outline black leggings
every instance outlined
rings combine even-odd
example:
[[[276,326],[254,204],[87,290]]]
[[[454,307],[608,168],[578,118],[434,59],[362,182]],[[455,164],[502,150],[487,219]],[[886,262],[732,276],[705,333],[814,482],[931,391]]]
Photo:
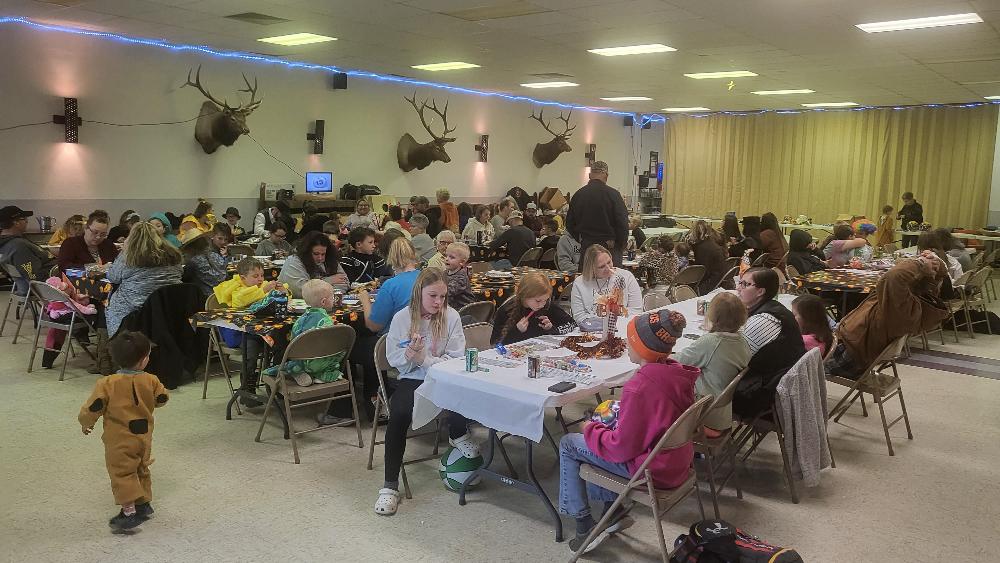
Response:
[[[385,453],[384,458],[386,482],[398,482],[406,445],[406,437],[412,422],[412,415],[414,400],[414,392],[423,382],[419,380],[407,379],[400,379],[396,384],[389,403],[390,416],[385,435]],[[453,439],[459,438],[467,433],[468,419],[456,413],[448,412],[448,419],[449,437]]]

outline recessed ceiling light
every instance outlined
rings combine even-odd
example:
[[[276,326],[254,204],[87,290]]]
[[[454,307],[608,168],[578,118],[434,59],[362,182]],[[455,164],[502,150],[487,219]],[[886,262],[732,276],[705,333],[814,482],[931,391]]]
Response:
[[[258,41],[268,43],[286,46],[293,46],[332,41],[338,40],[337,38],[307,33],[297,33],[295,34],[283,35],[258,39]]]
[[[996,95],[998,96],[985,96],[984,99],[991,100],[1000,100],[1000,95]]]
[[[429,71],[440,71],[455,70],[473,68],[478,68],[481,66],[475,64],[457,61],[452,62],[434,63],[429,64],[414,65],[410,68]]]
[[[775,95],[798,94],[805,94],[814,93],[815,91],[808,89],[787,89],[783,90],[774,90],[754,91],[750,93],[760,95]]]
[[[824,102],[820,103],[808,103],[802,104],[803,107],[814,108],[826,108],[847,107],[858,106],[859,104],[852,102]]]
[[[891,21],[877,22],[855,25],[860,29],[868,33],[875,33],[893,31],[939,27],[976,23],[983,23],[982,19],[977,13],[951,14],[950,15]]]
[[[520,84],[520,86],[528,88],[554,88],[567,87],[578,86],[577,83],[561,81],[554,81],[552,82],[547,82],[525,83]]]
[[[652,100],[652,98],[641,96],[623,96],[619,97],[604,97],[600,98],[601,100],[614,102],[637,101],[648,101]]]
[[[588,49],[588,52],[608,57],[615,56],[632,55],[676,51],[676,49],[662,44],[652,44],[628,46],[606,48]]]
[[[693,112],[712,111],[706,107],[669,107],[667,108],[662,108],[661,111],[670,112]]]
[[[690,78],[699,79],[725,78],[748,77],[758,76],[756,73],[744,70],[739,71],[708,72],[702,73],[687,73],[683,75]]]

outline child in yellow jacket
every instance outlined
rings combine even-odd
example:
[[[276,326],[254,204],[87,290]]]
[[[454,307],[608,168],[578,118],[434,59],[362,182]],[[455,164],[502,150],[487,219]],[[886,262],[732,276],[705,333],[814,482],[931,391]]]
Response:
[[[237,273],[234,277],[219,284],[212,290],[220,304],[239,309],[243,309],[267,296],[271,290],[288,291],[288,286],[275,281],[265,282],[262,263],[257,259],[250,257],[246,257],[239,262],[236,267]]]
[[[100,416],[104,416],[102,440],[105,446],[105,458],[115,502],[121,506],[120,512],[110,520],[109,524],[117,533],[137,527],[152,515],[151,498],[151,479],[149,469],[153,426],[153,410],[164,405],[169,399],[168,393],[156,376],[143,371],[149,361],[151,345],[143,333],[124,331],[109,342],[110,353],[116,365],[126,366],[118,372],[98,380],[90,397],[81,409],[78,418],[84,435],[89,435]]]

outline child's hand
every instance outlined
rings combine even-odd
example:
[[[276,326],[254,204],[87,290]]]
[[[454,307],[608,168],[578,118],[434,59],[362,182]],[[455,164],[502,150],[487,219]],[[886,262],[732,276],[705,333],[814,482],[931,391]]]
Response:
[[[224,246],[219,249],[220,256],[221,255],[225,257],[228,253],[228,247]]]
[[[262,288],[265,292],[269,292],[275,290],[277,286],[277,282],[275,281],[271,281],[263,284]]]
[[[84,435],[88,435],[92,432],[93,428],[94,427],[83,427],[82,430],[82,432]]]
[[[529,324],[530,316],[526,316],[516,323],[516,326],[519,331],[523,333],[527,331]]]
[[[330,277],[332,284],[345,284],[349,283],[347,275],[343,273],[339,273]]]
[[[541,316],[537,319],[539,319],[539,323],[542,329],[547,330],[552,330],[553,325],[550,319],[546,316]]]

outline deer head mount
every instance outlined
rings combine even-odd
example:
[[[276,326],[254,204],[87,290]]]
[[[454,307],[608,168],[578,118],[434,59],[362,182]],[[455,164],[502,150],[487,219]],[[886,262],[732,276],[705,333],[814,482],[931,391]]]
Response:
[[[256,100],[256,93],[258,88],[256,76],[252,87],[244,73],[243,78],[247,88],[237,91],[250,93],[251,98],[249,102],[235,107],[229,106],[227,100],[220,101],[201,85],[200,78],[200,65],[195,74],[195,81],[191,82],[191,70],[189,70],[187,81],[182,87],[192,86],[198,89],[207,99],[202,105],[195,129],[195,138],[202,147],[205,153],[212,154],[221,146],[232,146],[240,135],[251,133],[246,124],[246,118],[260,105],[262,100]]]
[[[432,139],[429,143],[419,144],[408,132],[400,138],[397,148],[397,159],[400,169],[406,172],[416,169],[421,170],[425,168],[435,161],[447,163],[451,161],[450,157],[445,150],[445,145],[457,139],[452,137],[447,137],[448,134],[454,132],[457,128],[449,128],[447,120],[448,102],[444,106],[443,110],[439,110],[434,99],[430,100],[430,106],[426,99],[418,106],[416,99],[416,91],[412,98],[405,98],[413,107],[417,113],[425,130],[431,135]],[[425,109],[429,109],[441,118],[443,131],[439,136],[429,126],[424,115]]]
[[[567,141],[576,127],[575,125],[571,127],[569,121],[572,114],[572,110],[565,116],[561,111],[558,119],[564,123],[563,132],[557,133],[550,128],[549,123],[545,121],[543,115],[544,109],[542,109],[537,116],[532,112],[531,118],[537,120],[547,132],[553,135],[553,139],[545,143],[537,143],[533,151],[532,159],[535,166],[539,168],[552,163],[561,154],[565,152],[571,152],[572,150]]]

